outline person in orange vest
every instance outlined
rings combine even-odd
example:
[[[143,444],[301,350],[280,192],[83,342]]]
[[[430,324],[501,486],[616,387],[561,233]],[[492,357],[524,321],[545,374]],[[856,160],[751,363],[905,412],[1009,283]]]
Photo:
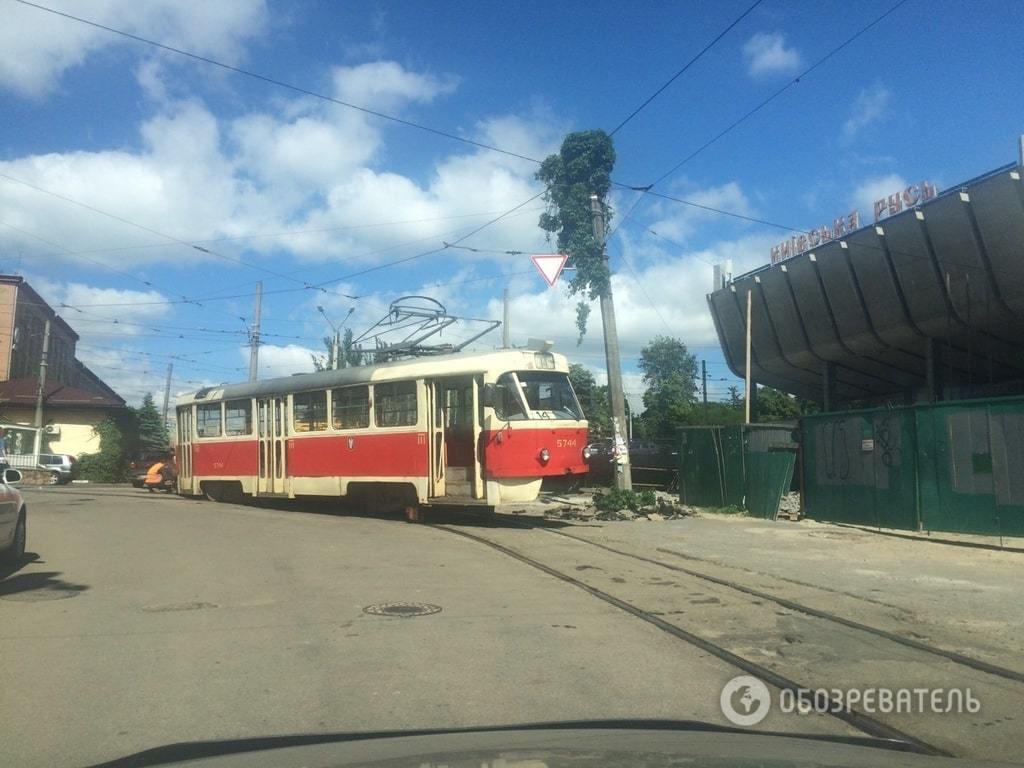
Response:
[[[167,490],[172,490],[175,478],[173,466],[169,463],[162,460],[152,465],[147,471],[144,481],[144,485],[151,493],[160,488]]]

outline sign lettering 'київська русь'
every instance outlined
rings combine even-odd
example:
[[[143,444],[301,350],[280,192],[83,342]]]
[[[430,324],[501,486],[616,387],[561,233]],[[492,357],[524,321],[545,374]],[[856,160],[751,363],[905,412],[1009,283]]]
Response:
[[[794,236],[770,249],[771,263],[777,263],[849,234],[860,228],[861,217],[858,211],[855,210],[844,216],[834,219],[831,225],[827,224],[799,235]],[[907,208],[912,208],[919,203],[935,197],[935,188],[929,181],[923,181],[918,185],[910,185],[906,189],[876,200],[873,206],[874,218],[876,223]]]

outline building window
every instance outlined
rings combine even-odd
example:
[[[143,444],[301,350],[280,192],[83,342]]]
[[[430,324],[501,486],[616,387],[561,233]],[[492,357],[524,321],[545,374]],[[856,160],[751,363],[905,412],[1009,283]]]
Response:
[[[251,434],[252,428],[252,421],[251,400],[240,400],[225,403],[225,434],[230,436],[245,435]]]
[[[370,406],[368,385],[340,388],[332,391],[332,410],[333,428],[339,430],[367,428],[369,424],[369,410]]]
[[[416,381],[405,381],[392,383],[374,385],[375,414],[376,426],[382,427],[414,426],[417,422]]]
[[[198,405],[196,412],[196,433],[198,437],[214,437],[222,435],[221,416],[221,403]]]
[[[292,420],[295,433],[315,431],[322,431],[327,429],[327,400],[326,391],[318,391],[295,394],[293,400]]]

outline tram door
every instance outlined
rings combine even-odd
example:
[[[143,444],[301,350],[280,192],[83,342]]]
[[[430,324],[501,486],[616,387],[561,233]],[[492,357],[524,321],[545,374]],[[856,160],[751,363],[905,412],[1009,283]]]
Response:
[[[178,442],[176,453],[178,476],[178,491],[192,493],[192,442],[191,438],[192,426],[192,405],[177,410],[177,422]]]
[[[431,420],[430,434],[431,440],[432,496],[446,496],[450,498],[483,499],[483,486],[478,448],[482,427],[479,417],[479,377],[462,376],[432,381],[428,386]]]
[[[446,461],[445,440],[444,381],[428,381],[426,386],[427,402],[429,451],[430,469],[430,485],[428,495],[432,497],[446,496]]]
[[[260,398],[257,402],[257,424],[259,448],[259,471],[257,487],[258,493],[269,494],[285,493],[286,461],[285,438],[286,408],[286,397]]]

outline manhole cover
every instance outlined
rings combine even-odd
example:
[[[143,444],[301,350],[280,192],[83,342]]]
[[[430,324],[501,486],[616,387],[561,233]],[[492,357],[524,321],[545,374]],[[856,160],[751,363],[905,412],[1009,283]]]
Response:
[[[175,603],[158,605],[145,606],[141,609],[147,612],[169,612],[199,610],[205,609],[218,608],[216,604],[205,602],[196,601],[192,602]]]
[[[52,585],[4,594],[0,592],[0,599],[11,601],[19,601],[28,602],[57,600],[76,597],[86,588],[84,587]]]
[[[443,610],[440,606],[432,604],[401,602],[370,605],[364,608],[364,612],[369,614],[404,618],[434,614]]]

